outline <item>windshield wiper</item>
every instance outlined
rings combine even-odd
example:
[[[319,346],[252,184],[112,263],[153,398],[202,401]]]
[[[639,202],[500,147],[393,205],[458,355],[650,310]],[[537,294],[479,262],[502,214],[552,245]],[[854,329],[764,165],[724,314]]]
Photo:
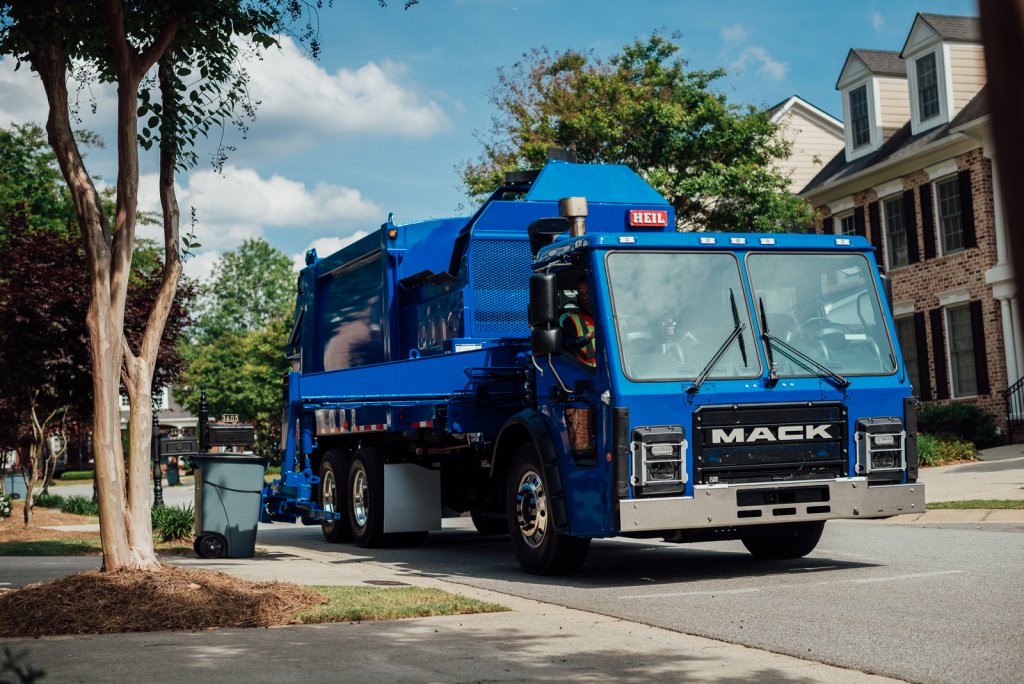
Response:
[[[826,376],[833,380],[839,388],[844,389],[850,385],[849,380],[811,357],[805,354],[795,347],[770,333],[767,326],[766,316],[764,310],[763,300],[759,297],[759,302],[762,324],[762,338],[765,342],[766,352],[770,366],[768,382],[768,388],[774,385],[778,380],[777,367],[773,359],[773,345],[777,344],[782,352],[794,359],[794,360],[818,371],[820,375]]]
[[[700,386],[704,383],[711,371],[732,344],[740,335],[746,326],[744,323],[737,323],[736,326],[695,380],[686,390],[687,393],[695,393],[700,390]]]

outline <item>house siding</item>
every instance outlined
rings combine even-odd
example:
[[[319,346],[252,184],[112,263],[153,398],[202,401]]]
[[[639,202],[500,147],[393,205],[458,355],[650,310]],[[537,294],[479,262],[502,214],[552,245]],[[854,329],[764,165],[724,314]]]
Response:
[[[793,145],[790,158],[775,161],[775,167],[791,179],[790,189],[794,194],[804,187],[844,145],[843,138],[830,132],[794,107],[779,123],[779,134]]]
[[[953,115],[960,111],[981,89],[987,81],[983,47],[976,45],[949,45],[950,66],[952,78],[952,91]]]
[[[878,78],[881,115],[881,125],[883,129],[883,139],[888,139],[894,131],[903,126],[910,117],[909,85],[907,79],[893,78]]]

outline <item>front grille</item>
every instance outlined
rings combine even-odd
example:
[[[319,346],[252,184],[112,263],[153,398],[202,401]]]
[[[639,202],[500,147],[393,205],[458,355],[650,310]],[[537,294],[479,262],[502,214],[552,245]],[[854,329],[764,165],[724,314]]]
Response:
[[[693,446],[694,460],[694,481],[701,484],[783,482],[842,477],[847,475],[847,422],[845,406],[837,403],[737,405],[724,407],[702,407],[694,412]]]

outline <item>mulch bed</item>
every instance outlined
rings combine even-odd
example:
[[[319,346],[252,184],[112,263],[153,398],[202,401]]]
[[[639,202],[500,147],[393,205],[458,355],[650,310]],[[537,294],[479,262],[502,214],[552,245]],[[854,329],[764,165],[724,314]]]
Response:
[[[199,630],[222,627],[265,627],[290,623],[298,612],[327,601],[323,596],[305,587],[279,582],[253,582],[218,572],[165,565],[153,570],[90,571],[0,594],[0,637],[35,637],[49,635],[185,630]]]
[[[84,516],[63,513],[56,509],[33,507],[31,527],[25,528],[23,520],[23,501],[13,501],[11,517],[0,519],[0,543],[9,542],[41,541],[59,539],[76,539],[95,538],[98,532],[75,532],[41,529],[46,526],[90,524],[96,519]]]

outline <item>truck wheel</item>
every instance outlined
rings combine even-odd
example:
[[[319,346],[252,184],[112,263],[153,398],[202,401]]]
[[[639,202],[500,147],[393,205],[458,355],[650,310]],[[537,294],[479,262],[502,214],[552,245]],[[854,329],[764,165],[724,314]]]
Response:
[[[515,455],[509,477],[506,504],[508,527],[516,557],[523,569],[530,573],[547,575],[571,572],[582,566],[589,549],[590,539],[569,536],[558,532],[551,508],[547,484],[540,458],[533,446],[528,444],[521,447]]]
[[[753,556],[762,559],[793,559],[805,556],[814,550],[823,532],[824,521],[809,522],[774,525],[761,528],[753,528],[741,538],[742,543]]]
[[[388,541],[383,532],[384,495],[383,488],[383,461],[372,449],[364,448],[355,452],[352,456],[348,473],[346,490],[347,512],[352,538],[360,547],[381,547]]]
[[[335,450],[327,453],[322,460],[319,474],[321,481],[319,486],[321,507],[329,511],[340,512],[343,517],[339,520],[321,522],[322,532],[326,541],[332,543],[343,543],[352,541],[351,527],[346,517],[347,510],[344,492],[348,477],[348,459],[344,453]]]

